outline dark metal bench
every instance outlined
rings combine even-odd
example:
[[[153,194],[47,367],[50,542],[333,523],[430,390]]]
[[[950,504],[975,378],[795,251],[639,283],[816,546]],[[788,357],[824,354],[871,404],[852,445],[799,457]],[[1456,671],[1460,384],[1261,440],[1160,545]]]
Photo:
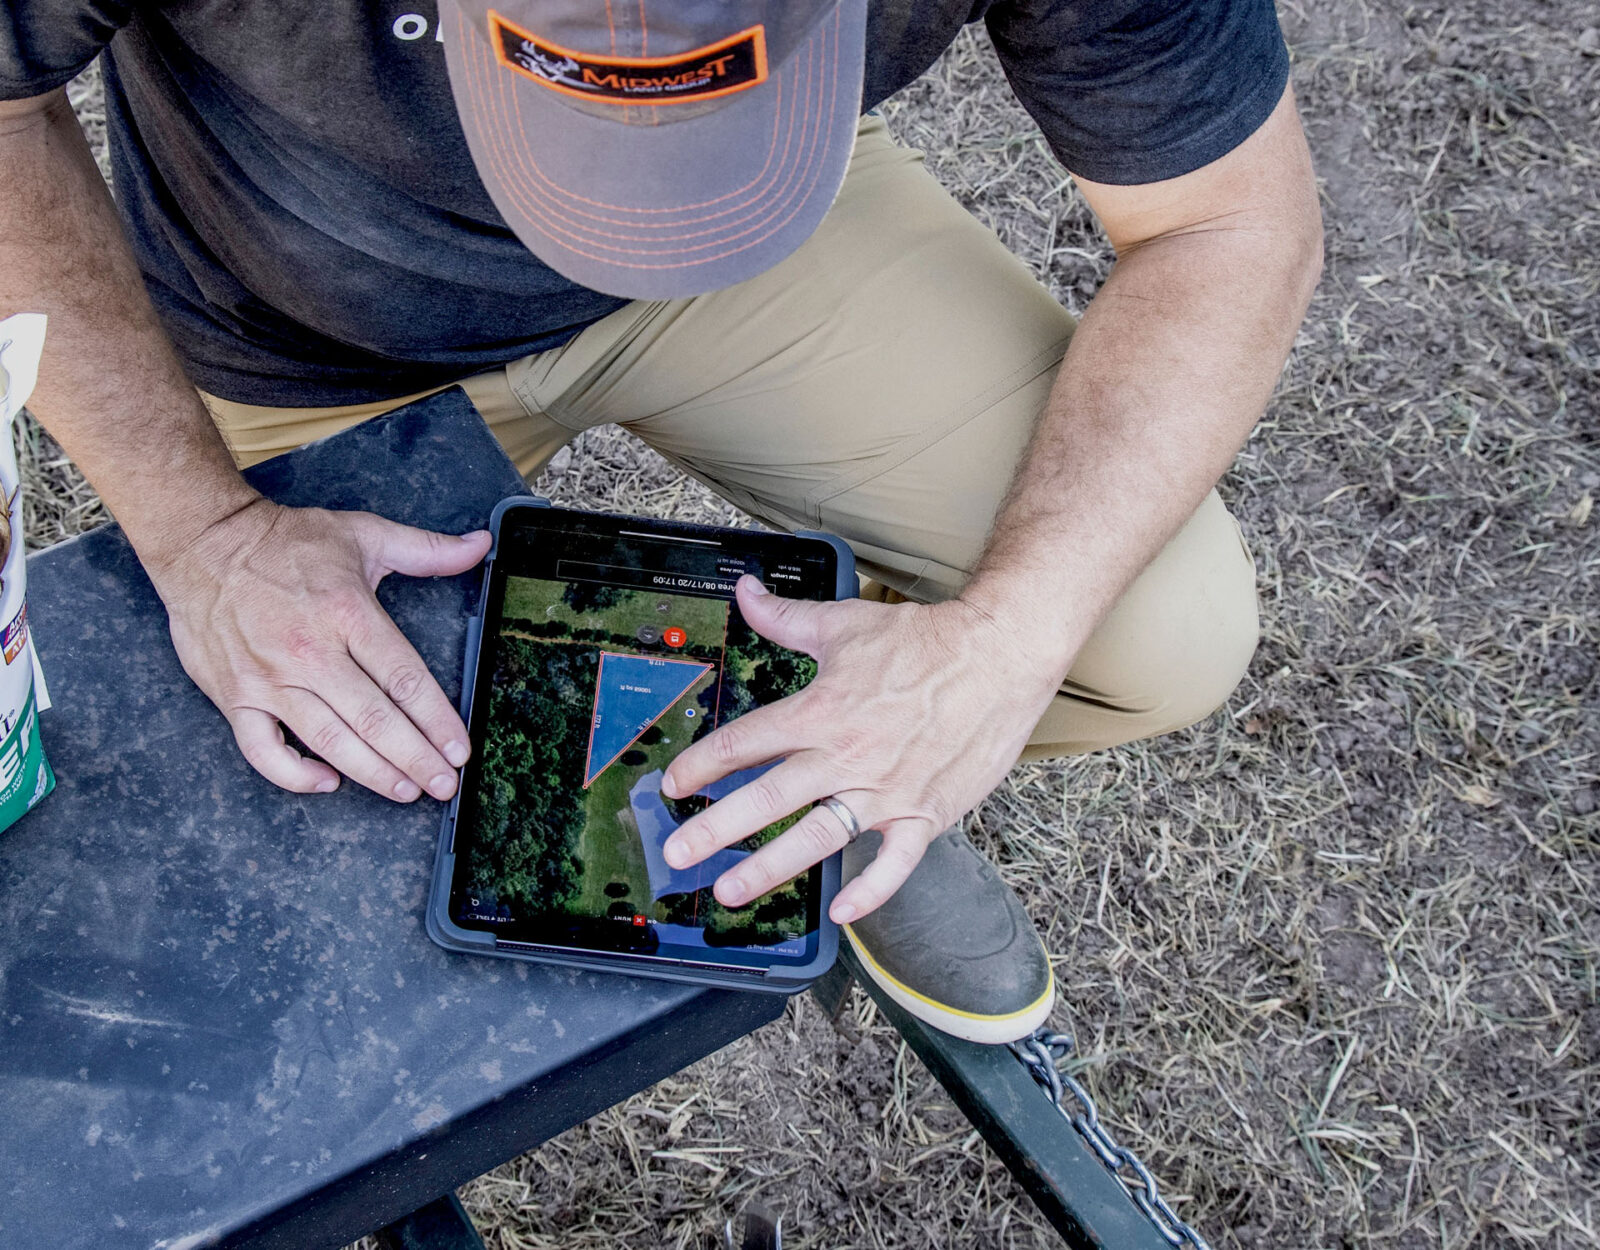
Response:
[[[244,765],[225,722],[180,670],[158,601],[120,532],[108,527],[38,555],[30,563],[31,621],[56,704],[42,726],[59,789],[0,841],[0,1247],[42,1247],[337,1246],[389,1222],[777,1017],[784,1000],[463,958],[435,948],[421,925],[439,813],[432,802],[402,808],[348,784],[333,796],[302,798],[273,789]],[[282,502],[369,509],[417,525],[456,532],[482,526],[494,502],[523,488],[520,479],[463,395],[452,391],[260,467],[250,477]],[[381,593],[394,617],[454,694],[475,575],[432,581],[391,578]]]
[[[779,1016],[784,999],[450,956],[429,942],[421,924],[439,812],[432,802],[400,807],[347,783],[336,795],[302,798],[274,789],[243,763],[225,722],[183,673],[167,638],[164,612],[121,532],[109,526],[30,559],[30,618],[55,702],[41,729],[59,789],[0,840],[0,1247],[187,1250],[215,1244],[259,1250],[337,1247],[377,1228],[388,1247],[466,1250],[480,1244],[451,1190]],[[269,496],[287,503],[368,509],[417,526],[458,532],[483,526],[493,503],[524,485],[464,396],[451,390],[261,466],[248,475]],[[1073,1246],[1165,1246],[1005,1049],[967,1046],[931,1032],[879,1002]],[[380,596],[453,695],[476,574],[431,581],[390,578]]]

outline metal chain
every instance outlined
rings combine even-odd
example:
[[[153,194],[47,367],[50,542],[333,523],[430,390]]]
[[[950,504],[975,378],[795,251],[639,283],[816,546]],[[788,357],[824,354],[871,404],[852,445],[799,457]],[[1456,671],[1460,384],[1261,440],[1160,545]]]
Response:
[[[1057,1064],[1073,1052],[1073,1037],[1041,1028],[1027,1039],[1009,1044],[1012,1051],[1049,1095],[1056,1108],[1093,1149],[1097,1157],[1170,1245],[1212,1250],[1199,1232],[1179,1218],[1161,1194],[1154,1176],[1134,1152],[1119,1144],[1100,1120],[1098,1108],[1088,1091],[1073,1077],[1059,1070]],[[1064,1101],[1069,1093],[1081,1109],[1076,1113],[1069,1110]]]

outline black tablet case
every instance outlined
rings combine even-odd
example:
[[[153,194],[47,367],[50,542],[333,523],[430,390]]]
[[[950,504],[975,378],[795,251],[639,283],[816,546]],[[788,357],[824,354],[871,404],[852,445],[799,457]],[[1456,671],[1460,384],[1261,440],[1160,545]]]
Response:
[[[840,886],[840,854],[824,860],[817,952],[809,963],[759,973],[728,965],[678,965],[642,966],[637,960],[551,948],[547,951],[528,951],[497,946],[494,934],[460,928],[449,917],[449,900],[454,870],[454,836],[461,795],[459,791],[444,813],[441,824],[427,924],[429,936],[446,949],[734,989],[791,994],[805,988],[833,964],[838,950],[838,927],[827,917],[827,908]],[[509,508],[527,506],[549,507],[548,501],[532,496],[515,496],[499,503],[489,523],[496,540],[487,557],[477,609],[468,622],[462,679],[461,714],[471,724],[471,707],[480,652],[490,570],[498,552],[500,521]],[[798,535],[826,542],[838,553],[835,599],[855,598],[859,589],[852,550],[838,537],[814,531],[800,531]],[[654,524],[648,518],[633,518],[642,529]]]

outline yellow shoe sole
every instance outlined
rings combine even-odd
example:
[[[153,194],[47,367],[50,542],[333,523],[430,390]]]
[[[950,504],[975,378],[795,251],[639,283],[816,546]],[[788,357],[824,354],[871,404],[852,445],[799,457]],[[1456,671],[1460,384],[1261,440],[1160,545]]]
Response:
[[[987,1015],[968,1012],[940,1003],[897,980],[877,963],[854,933],[850,924],[841,926],[864,972],[895,1002],[913,1016],[937,1029],[967,1041],[983,1044],[1001,1044],[1027,1037],[1046,1021],[1054,1004],[1055,992],[1053,966],[1046,989],[1040,997],[1020,1010],[1002,1015]]]

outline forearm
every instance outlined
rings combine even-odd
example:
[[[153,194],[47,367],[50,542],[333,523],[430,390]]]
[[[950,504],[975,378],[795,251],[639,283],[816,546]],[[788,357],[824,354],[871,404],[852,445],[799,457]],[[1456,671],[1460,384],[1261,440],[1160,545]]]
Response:
[[[999,514],[984,556],[962,597],[986,611],[1058,677],[1124,589],[1184,523],[1225,470],[1263,410],[1305,311],[1320,265],[1320,233],[1314,229],[1260,229],[1234,223],[1156,238],[1124,254],[1081,321],[1027,455]],[[1041,604],[1060,605],[1065,611],[1040,612]]]
[[[243,481],[156,317],[110,198],[63,92],[45,102],[0,103],[0,240],[0,310],[44,312],[50,317],[45,355],[30,408],[61,444],[115,514],[146,563],[175,559],[205,526],[246,506],[257,497]]]

